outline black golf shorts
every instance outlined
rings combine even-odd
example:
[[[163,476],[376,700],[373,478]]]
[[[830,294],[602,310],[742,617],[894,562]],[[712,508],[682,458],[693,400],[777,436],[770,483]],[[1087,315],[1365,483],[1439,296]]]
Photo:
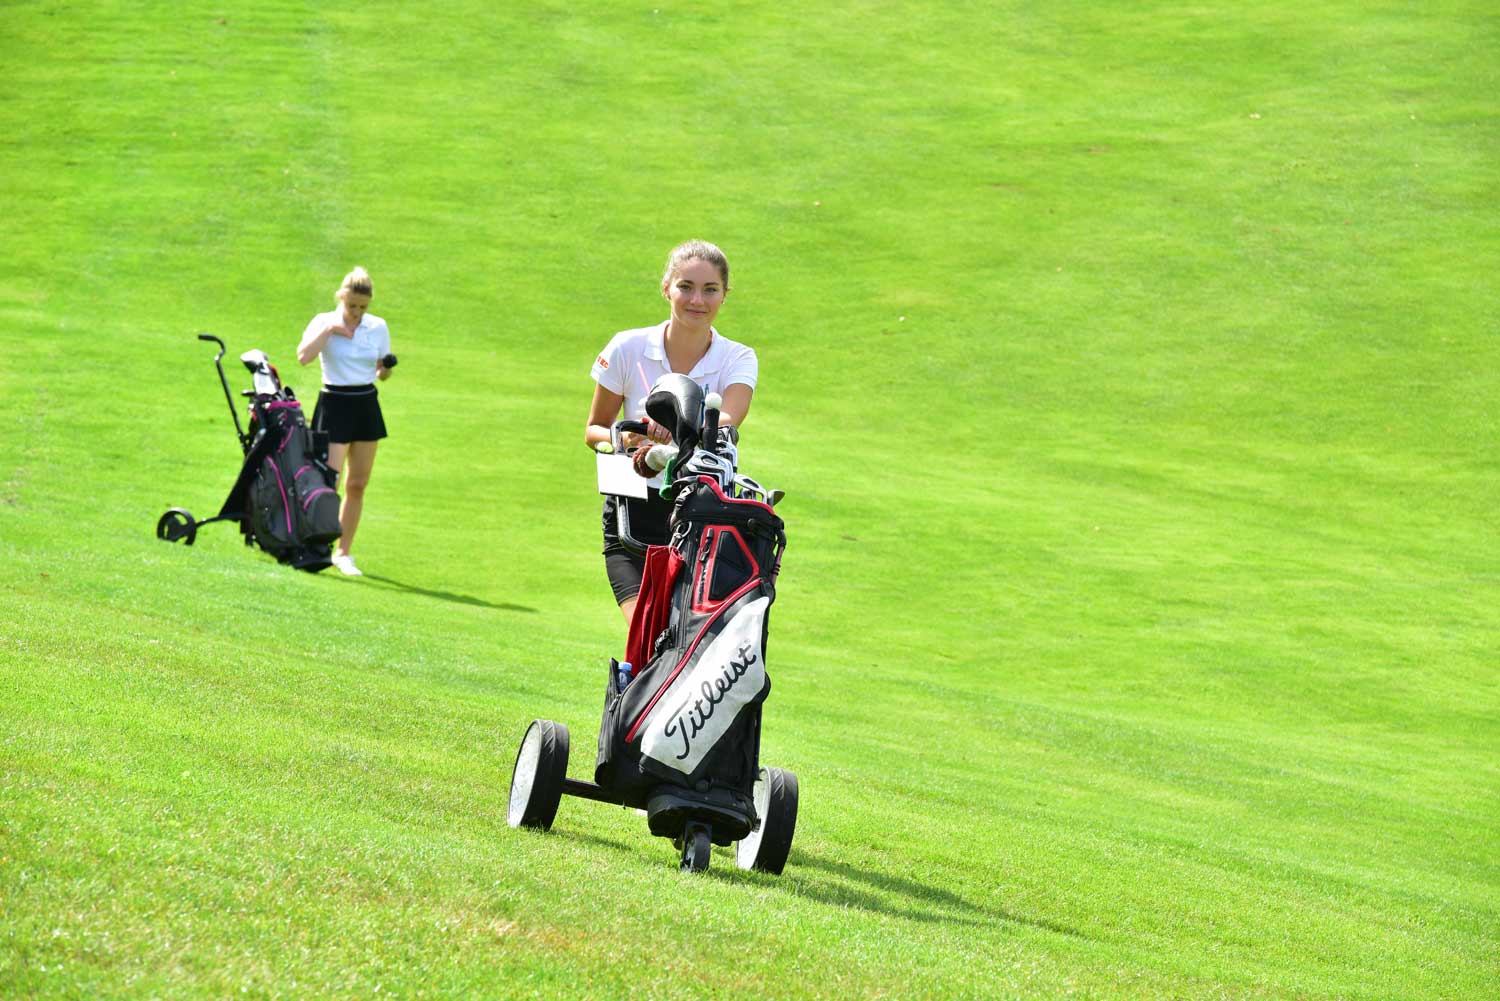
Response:
[[[634,554],[619,539],[616,504],[623,501],[614,497],[606,497],[602,511],[603,552],[608,577],[617,605],[636,596],[640,589],[644,568],[644,552]],[[647,544],[664,544],[667,540],[667,525],[671,509],[670,504],[655,496],[650,501],[632,501],[632,533],[638,541]]]

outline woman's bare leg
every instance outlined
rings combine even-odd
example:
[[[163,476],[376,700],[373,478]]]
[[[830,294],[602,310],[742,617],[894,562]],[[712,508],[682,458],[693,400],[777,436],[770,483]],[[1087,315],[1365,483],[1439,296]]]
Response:
[[[342,479],[344,463],[349,443],[329,443],[327,465]]]
[[[341,534],[335,555],[345,556],[349,555],[362,513],[364,494],[370,478],[379,441],[356,441],[347,445],[347,478],[343,484],[344,496],[340,511]],[[330,445],[330,461],[334,448],[342,447]]]

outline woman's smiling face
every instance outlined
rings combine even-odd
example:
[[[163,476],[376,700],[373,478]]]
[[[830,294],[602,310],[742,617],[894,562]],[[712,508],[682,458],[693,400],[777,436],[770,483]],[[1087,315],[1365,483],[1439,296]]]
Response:
[[[671,318],[673,322],[696,328],[711,326],[725,298],[725,284],[718,268],[710,262],[695,258],[685,261],[664,286],[663,291],[671,306]]]

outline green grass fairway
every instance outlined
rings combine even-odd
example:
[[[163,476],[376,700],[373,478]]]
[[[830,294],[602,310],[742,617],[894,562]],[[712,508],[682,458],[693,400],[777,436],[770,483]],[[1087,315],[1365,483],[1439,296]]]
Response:
[[[0,1],[0,998],[1053,998],[1474,999],[1500,996],[1500,228],[1500,20],[1492,2],[1102,3],[563,4],[130,4]],[[592,358],[613,332],[665,318],[655,286],[668,248],[691,236],[720,242],[735,269],[719,328],[758,349],[762,378],[741,447],[744,471],[787,492],[788,549],[772,619],[763,760],[799,774],[802,812],[786,874],[740,873],[722,848],[705,876],[688,876],[636,813],[570,798],[550,834],[507,829],[503,808],[517,742],[534,716],[571,728],[573,777],[591,777],[606,659],[624,645],[600,559],[593,463],[582,442]],[[235,476],[239,455],[203,331],[269,354],[305,401],[318,381],[292,357],[302,327],[353,264],[369,268],[402,365],[382,390],[388,423],[357,544],[364,580],[290,572],[215,524],[190,548],[156,541],[153,523],[170,505],[213,514]]]

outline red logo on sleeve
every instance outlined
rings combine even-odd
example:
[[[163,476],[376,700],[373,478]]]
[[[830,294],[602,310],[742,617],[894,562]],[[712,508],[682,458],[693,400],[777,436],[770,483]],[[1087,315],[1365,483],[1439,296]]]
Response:
[[[609,368],[609,364],[605,357],[601,355],[597,360],[597,364],[602,368],[606,370]]]

